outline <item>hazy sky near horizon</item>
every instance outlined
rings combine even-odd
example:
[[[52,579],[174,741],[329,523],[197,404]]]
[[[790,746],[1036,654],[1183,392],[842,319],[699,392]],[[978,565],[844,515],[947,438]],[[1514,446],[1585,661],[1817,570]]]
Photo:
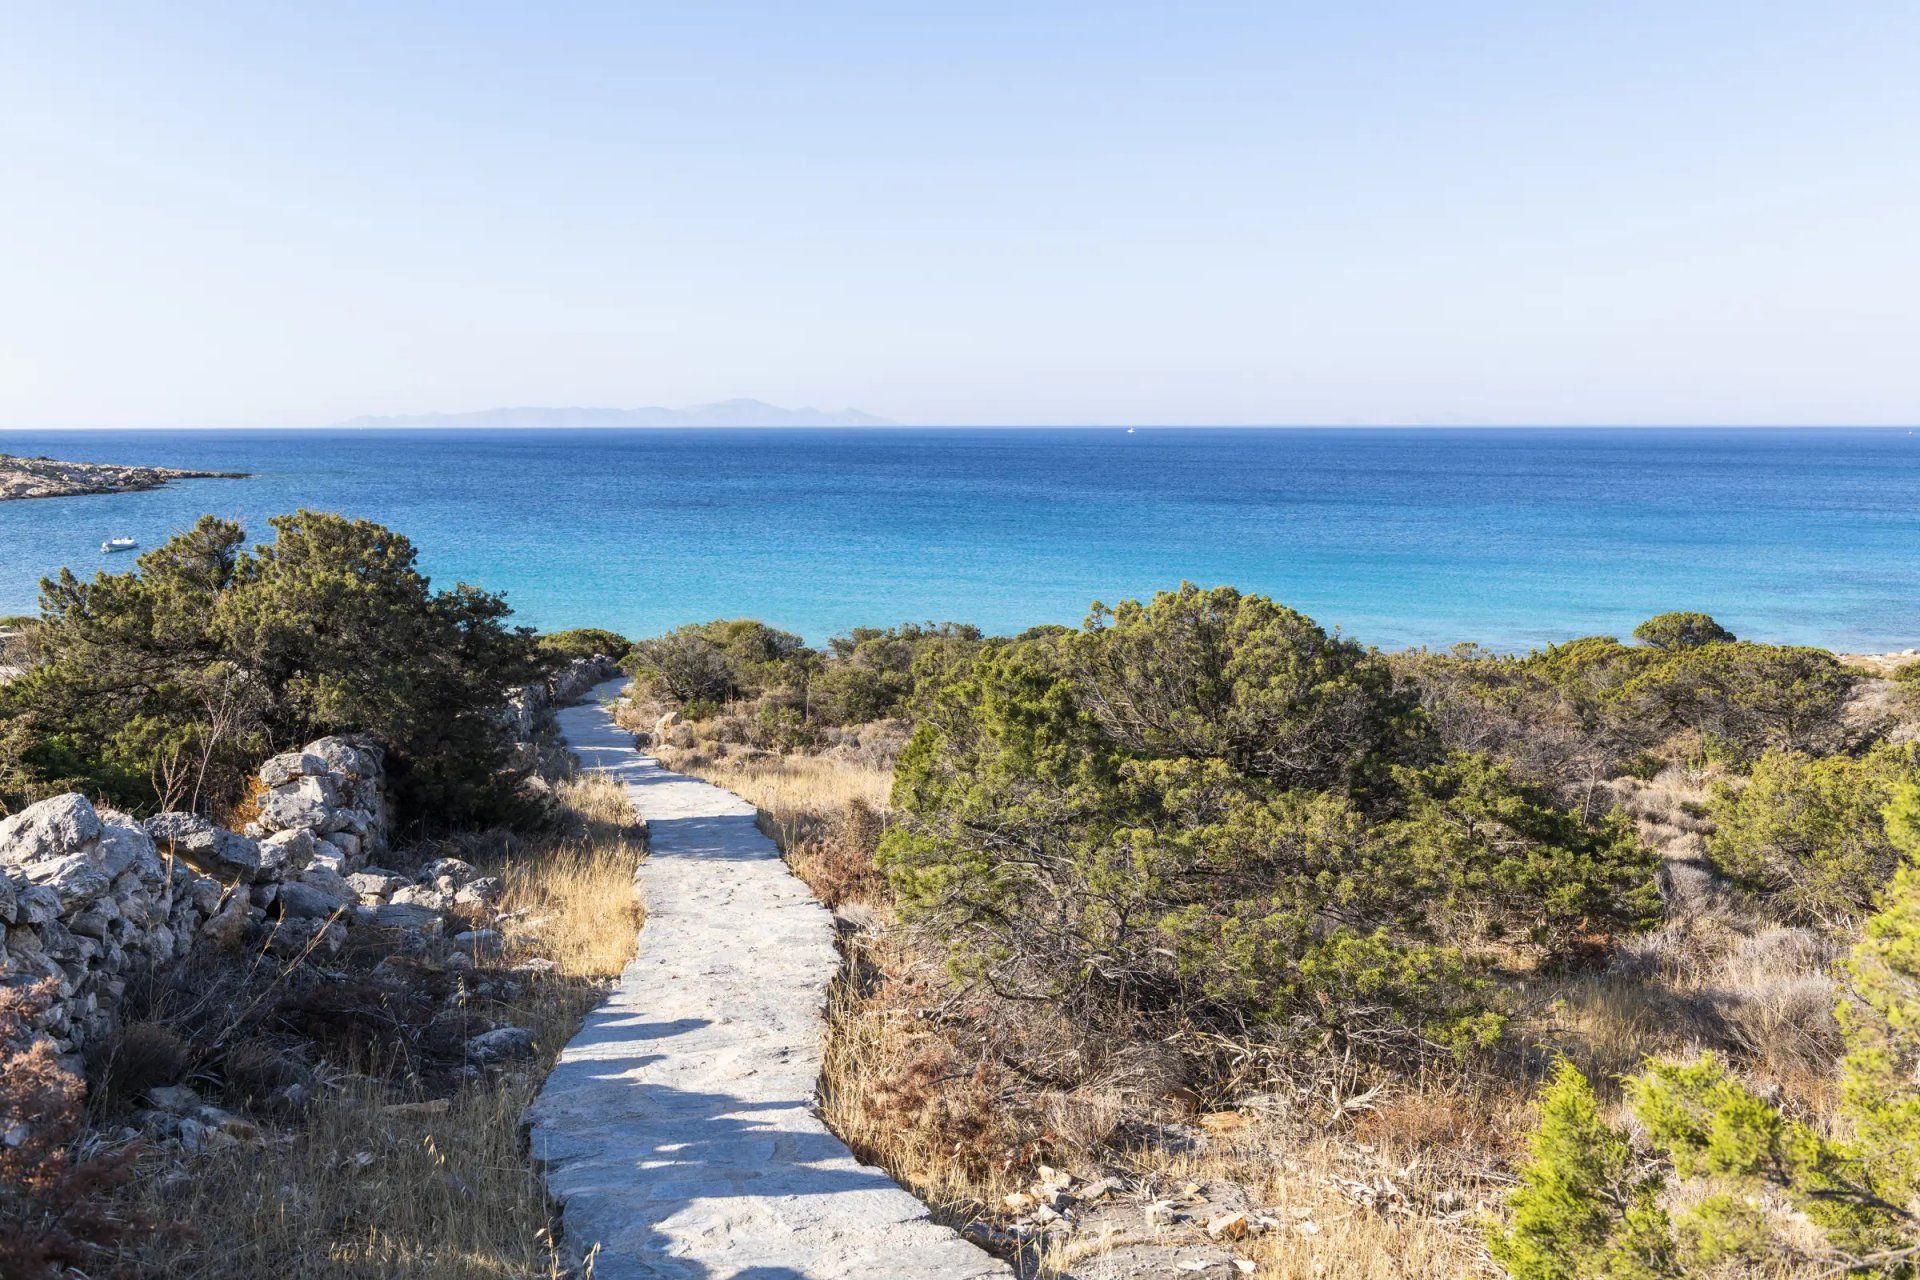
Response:
[[[0,427],[311,425],[356,416],[522,405],[675,405],[744,396],[936,423],[1896,423],[1920,418],[1920,6],[1861,3],[998,3],[142,4],[0,3]]]

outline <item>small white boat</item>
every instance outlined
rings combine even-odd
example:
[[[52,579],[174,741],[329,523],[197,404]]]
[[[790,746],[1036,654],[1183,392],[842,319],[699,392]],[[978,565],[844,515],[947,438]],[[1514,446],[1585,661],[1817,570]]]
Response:
[[[100,550],[104,553],[112,553],[129,551],[137,548],[139,544],[135,538],[121,536],[111,538],[102,542]]]

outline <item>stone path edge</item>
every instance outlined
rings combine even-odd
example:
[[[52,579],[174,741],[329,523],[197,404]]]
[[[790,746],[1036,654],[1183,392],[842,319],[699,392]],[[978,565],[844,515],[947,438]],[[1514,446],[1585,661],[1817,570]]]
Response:
[[[648,912],[632,962],[565,1048],[526,1116],[530,1150],[561,1213],[563,1246],[599,1280],[983,1280],[1013,1276],[1011,1269],[931,1218],[925,1206],[880,1170],[861,1163],[819,1117],[816,1101],[825,1045],[827,988],[842,968],[830,914],[792,873],[746,803],[726,790],[669,771],[637,749],[603,704],[620,689],[616,680],[594,690],[594,701],[559,712],[560,729],[583,768],[621,781],[650,830],[650,850],[634,881]]]

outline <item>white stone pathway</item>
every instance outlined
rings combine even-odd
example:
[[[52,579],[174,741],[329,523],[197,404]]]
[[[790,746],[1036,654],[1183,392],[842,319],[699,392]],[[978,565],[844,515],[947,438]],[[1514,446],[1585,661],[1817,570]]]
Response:
[[[618,680],[594,690],[595,702],[559,712],[560,728],[584,768],[621,779],[651,830],[651,852],[636,876],[648,913],[635,958],[565,1050],[529,1113],[532,1149],[562,1210],[566,1244],[577,1254],[591,1252],[594,1280],[867,1280],[978,1280],[1012,1275],[1007,1267],[930,1219],[924,1205],[878,1170],[861,1164],[817,1116],[813,1098],[822,1067],[826,989],[840,967],[830,915],[789,871],[746,803],[725,790],[668,771],[636,749],[598,700],[618,693]]]

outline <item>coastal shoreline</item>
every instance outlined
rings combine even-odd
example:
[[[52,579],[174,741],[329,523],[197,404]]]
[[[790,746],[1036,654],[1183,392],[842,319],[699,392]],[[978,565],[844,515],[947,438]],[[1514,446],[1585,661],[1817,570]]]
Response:
[[[0,502],[137,492],[158,489],[176,481],[200,479],[248,479],[250,472],[206,471],[160,467],[59,461],[45,456],[29,457],[0,453]]]

